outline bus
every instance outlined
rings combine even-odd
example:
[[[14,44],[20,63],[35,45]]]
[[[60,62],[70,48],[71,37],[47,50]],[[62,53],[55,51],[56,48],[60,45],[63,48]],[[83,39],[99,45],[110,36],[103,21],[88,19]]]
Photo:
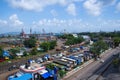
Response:
[[[77,64],[76,60],[70,58],[64,57],[62,57],[63,59],[73,62],[73,65],[76,66]]]

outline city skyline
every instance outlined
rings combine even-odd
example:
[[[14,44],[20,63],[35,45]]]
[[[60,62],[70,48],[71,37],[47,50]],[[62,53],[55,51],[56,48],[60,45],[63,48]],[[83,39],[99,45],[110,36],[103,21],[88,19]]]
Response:
[[[20,32],[22,28],[27,32],[28,34],[31,28],[34,33],[34,31],[38,32],[42,32],[43,28],[46,32],[61,32],[64,30],[66,30],[68,32],[84,32],[88,31],[92,32],[105,31],[109,31],[120,30],[120,1],[118,0],[0,0],[0,29],[1,27],[0,33],[13,32]]]

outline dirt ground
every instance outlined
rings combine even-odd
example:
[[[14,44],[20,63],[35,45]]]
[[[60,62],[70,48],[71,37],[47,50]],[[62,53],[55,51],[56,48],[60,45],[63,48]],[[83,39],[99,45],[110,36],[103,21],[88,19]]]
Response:
[[[0,74],[0,80],[7,80],[7,77],[12,74],[16,73],[19,69],[11,71],[9,71],[2,74]]]

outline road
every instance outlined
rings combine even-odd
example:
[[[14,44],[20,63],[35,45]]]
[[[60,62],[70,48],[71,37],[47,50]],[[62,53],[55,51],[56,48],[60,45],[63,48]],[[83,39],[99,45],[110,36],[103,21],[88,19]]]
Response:
[[[102,58],[105,62],[104,63],[100,63],[100,61],[95,61],[90,64],[87,66],[79,70],[79,71],[68,77],[63,79],[64,80],[96,80],[96,79],[101,71],[104,69],[107,64],[111,61],[113,57],[112,58],[113,54],[113,53],[117,53],[120,52],[120,49],[113,49],[108,51],[105,53],[106,54],[102,56]]]
[[[106,69],[108,70],[104,70],[106,71],[102,74],[100,76],[98,80],[120,80],[120,72],[118,67],[116,67],[112,64]]]
[[[110,67],[107,67],[105,71],[99,76],[98,80],[120,80],[120,65],[119,63],[116,67],[112,62],[109,66]],[[118,55],[116,55],[116,60],[118,57]]]

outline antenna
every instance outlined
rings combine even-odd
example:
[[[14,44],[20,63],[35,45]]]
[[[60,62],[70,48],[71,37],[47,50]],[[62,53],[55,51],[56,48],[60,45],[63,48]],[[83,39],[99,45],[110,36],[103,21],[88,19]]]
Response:
[[[45,31],[43,27],[42,31],[45,36]]]
[[[30,34],[32,34],[32,29],[30,27]]]
[[[65,28],[63,32],[64,32],[65,35],[66,33],[66,29]]]

